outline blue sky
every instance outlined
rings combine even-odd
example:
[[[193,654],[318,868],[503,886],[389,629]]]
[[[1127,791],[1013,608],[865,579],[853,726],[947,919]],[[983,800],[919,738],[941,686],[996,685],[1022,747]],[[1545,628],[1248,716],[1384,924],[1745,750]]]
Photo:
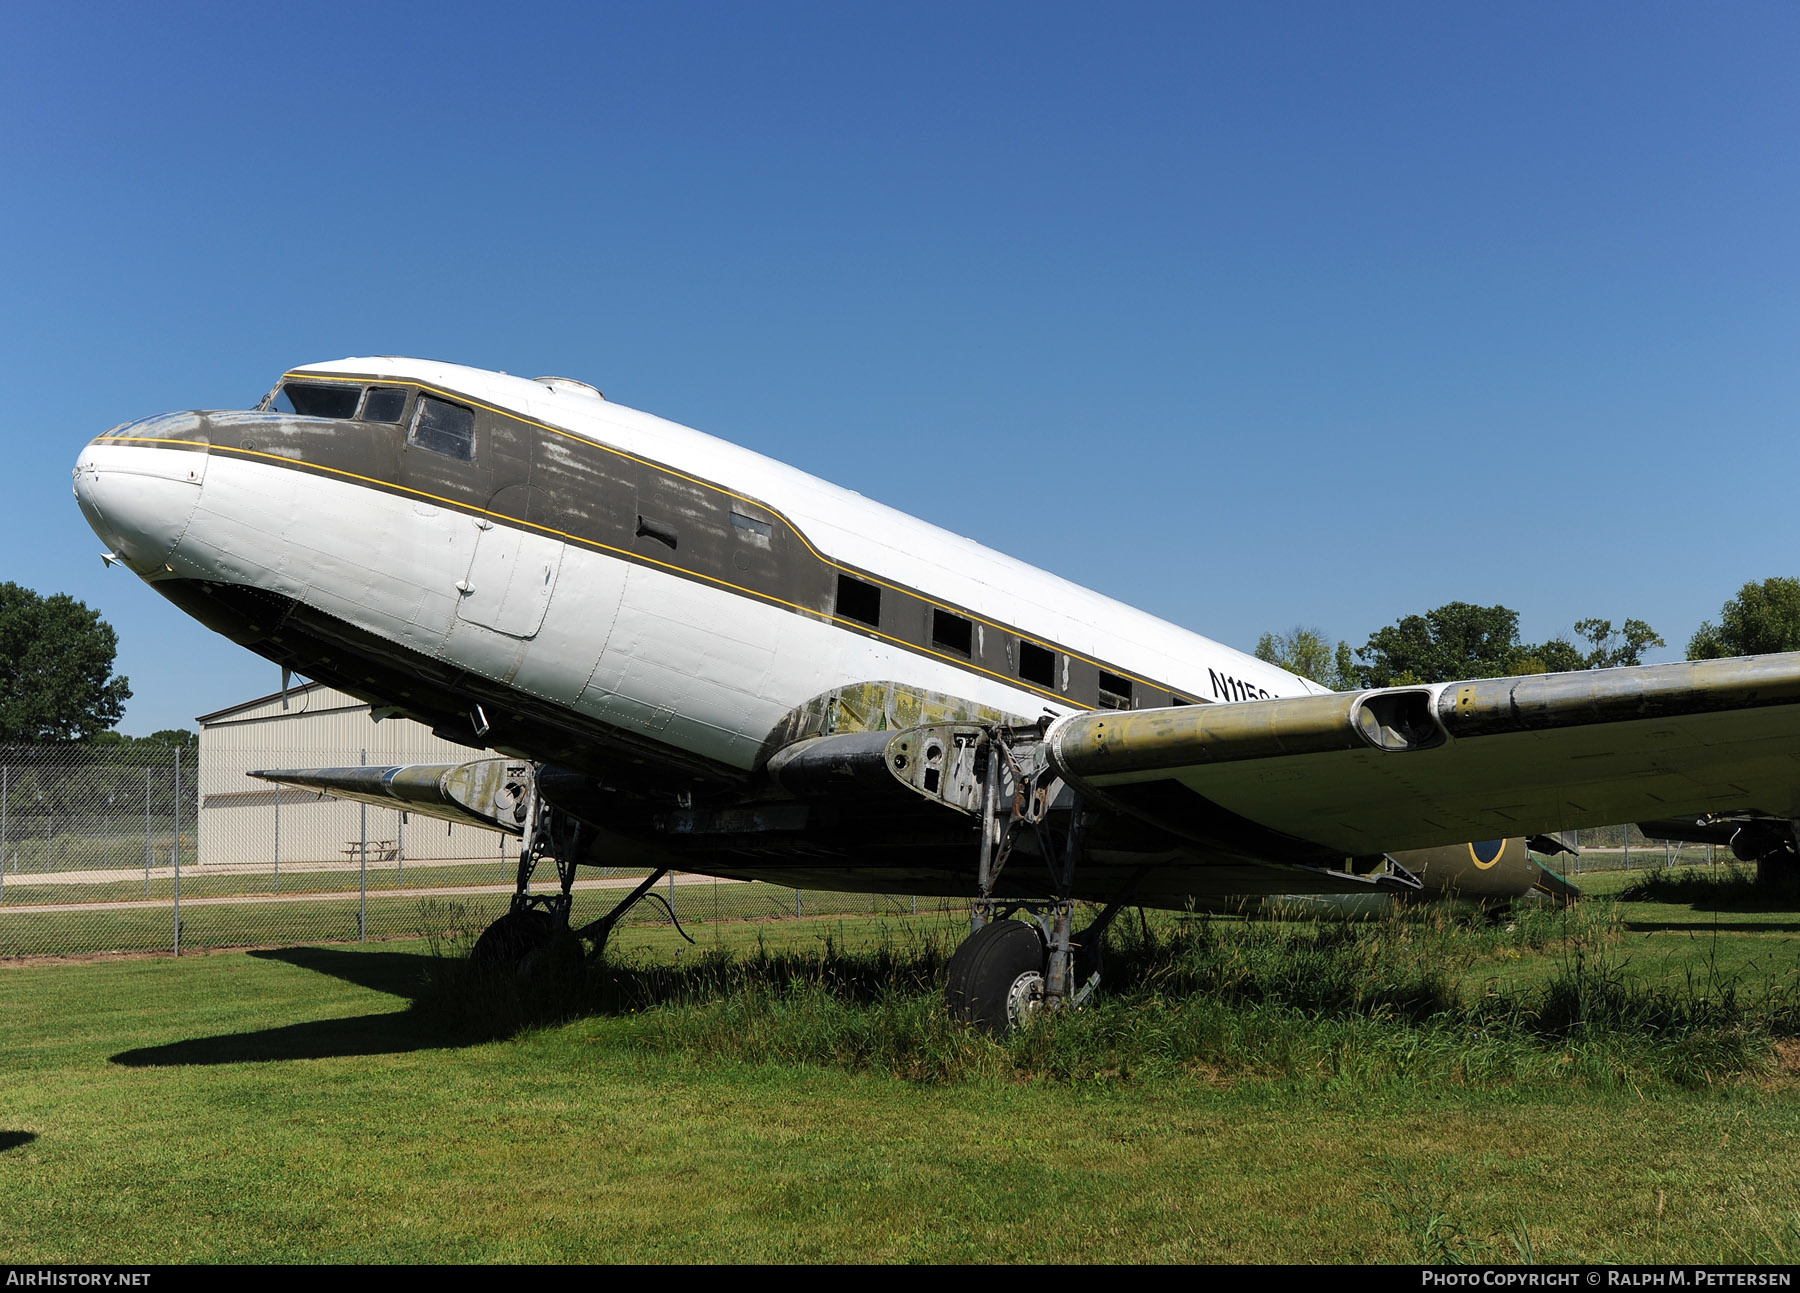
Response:
[[[0,578],[80,597],[116,626],[134,694],[123,729],[141,734],[274,688],[276,669],[188,621],[123,569],[105,571],[68,488],[79,446],[114,422],[176,408],[246,406],[288,365],[352,354],[397,353],[594,381],[612,398],[741,442],[1247,650],[1261,632],[1312,623],[1355,644],[1397,617],[1456,599],[1513,606],[1534,641],[1590,616],[1645,618],[1670,640],[1669,659],[1745,580],[1797,573],[1789,498],[1800,380],[1799,10],[1790,5],[659,5],[11,6],[0,17],[0,425],[12,476]]]

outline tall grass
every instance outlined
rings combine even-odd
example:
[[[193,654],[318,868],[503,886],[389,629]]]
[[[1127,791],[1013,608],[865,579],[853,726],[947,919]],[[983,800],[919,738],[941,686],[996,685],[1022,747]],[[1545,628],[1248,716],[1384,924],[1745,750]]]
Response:
[[[1791,870],[1768,881],[1759,881],[1755,869],[1734,863],[1718,870],[1691,868],[1652,870],[1628,885],[1617,895],[1620,901],[1688,904],[1708,909],[1793,910],[1800,904],[1800,879]]]
[[[592,968],[584,980],[522,988],[514,980],[474,975],[460,959],[442,957],[424,1005],[449,1025],[493,1035],[590,1014],[627,1019],[623,1044],[721,1061],[826,1065],[933,1083],[1008,1079],[1100,1084],[1179,1073],[1217,1082],[1256,1080],[1336,1087],[1428,1082],[1465,1086],[1548,1080],[1609,1087],[1658,1083],[1699,1086],[1763,1071],[1773,1036],[1793,1034],[1800,1019],[1791,988],[1756,990],[1703,968],[1678,985],[1637,984],[1626,977],[1617,954],[1618,924],[1610,904],[1589,903],[1564,911],[1521,910],[1502,920],[1427,908],[1371,923],[1203,917],[1114,925],[1101,989],[1082,1010],[1047,1017],[1000,1042],[952,1022],[943,1007],[941,986],[953,943],[941,928],[900,931],[872,950],[847,950],[829,939],[808,951],[706,952],[678,966],[627,956]],[[1555,971],[1529,987],[1502,987],[1493,967],[1527,955],[1555,958]]]

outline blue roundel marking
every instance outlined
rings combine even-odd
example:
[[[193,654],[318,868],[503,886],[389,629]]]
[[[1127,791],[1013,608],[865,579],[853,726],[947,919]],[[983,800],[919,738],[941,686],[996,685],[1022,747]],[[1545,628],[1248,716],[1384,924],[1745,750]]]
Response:
[[[1491,867],[1498,861],[1504,849],[1506,841],[1502,839],[1476,842],[1472,842],[1469,847],[1473,860],[1478,867],[1484,869]]]

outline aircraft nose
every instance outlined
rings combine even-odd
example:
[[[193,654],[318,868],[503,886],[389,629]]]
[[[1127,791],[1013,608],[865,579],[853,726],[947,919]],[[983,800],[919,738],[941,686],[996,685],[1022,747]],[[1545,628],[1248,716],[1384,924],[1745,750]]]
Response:
[[[195,415],[176,415],[122,426],[93,441],[82,451],[74,470],[74,491],[84,516],[101,540],[140,576],[151,577],[162,570],[178,544],[198,504],[207,461],[205,441],[197,435],[201,421]]]

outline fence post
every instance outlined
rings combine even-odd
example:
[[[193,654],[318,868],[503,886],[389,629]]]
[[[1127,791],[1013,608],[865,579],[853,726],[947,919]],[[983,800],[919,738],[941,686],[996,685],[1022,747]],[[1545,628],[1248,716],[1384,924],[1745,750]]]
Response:
[[[1630,838],[1632,827],[1630,823],[1627,823],[1624,828],[1624,869],[1629,872],[1630,856]]]
[[[362,803],[360,814],[360,895],[359,918],[359,941],[366,941],[367,885],[367,803]],[[367,761],[367,752],[365,747],[361,752],[360,763],[366,767]]]
[[[152,769],[146,768],[144,811],[145,866],[144,895],[147,900],[150,896],[150,877],[153,853],[152,846],[151,804],[152,798]]]
[[[9,811],[9,767],[0,766],[0,897],[3,897],[3,885],[7,866]]]
[[[174,927],[173,947],[174,955],[179,956],[180,950],[181,922],[179,906],[180,894],[180,844],[181,840],[180,747],[174,749],[174,840],[172,850],[173,878],[173,905]]]
[[[279,891],[281,842],[280,833],[281,820],[280,816],[281,798],[281,784],[277,781],[274,785],[274,890]]]

